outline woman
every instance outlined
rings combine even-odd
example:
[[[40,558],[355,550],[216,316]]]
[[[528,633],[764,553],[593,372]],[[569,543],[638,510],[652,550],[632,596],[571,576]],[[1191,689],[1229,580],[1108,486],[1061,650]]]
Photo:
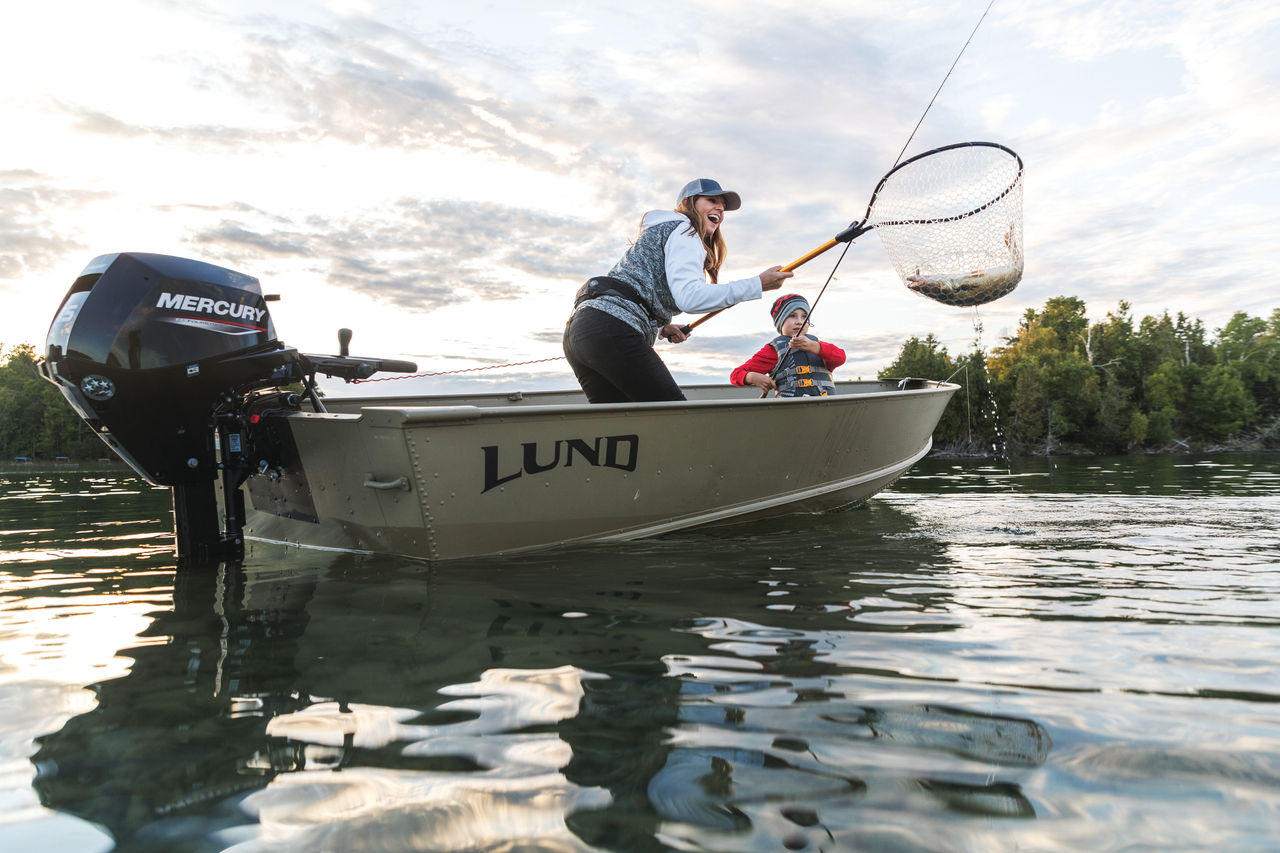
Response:
[[[758,276],[720,285],[717,278],[727,250],[720,228],[725,212],[740,208],[740,195],[722,189],[718,182],[705,178],[692,181],[681,190],[675,211],[650,211],[643,217],[637,239],[607,276],[593,278],[579,290],[563,342],[565,354],[590,402],[599,403],[681,400],[686,398],[653,348],[657,336],[679,344],[689,335],[671,320],[677,312],[704,313],[761,297],[763,291],[776,289],[794,274],[773,266]]]

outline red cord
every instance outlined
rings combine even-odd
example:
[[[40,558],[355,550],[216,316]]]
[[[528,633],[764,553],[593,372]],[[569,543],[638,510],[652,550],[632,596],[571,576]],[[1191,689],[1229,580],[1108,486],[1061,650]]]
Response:
[[[402,379],[427,377],[461,373],[484,370],[528,365],[565,359],[564,355],[549,358],[513,363],[498,365],[492,365],[436,372],[394,376],[366,379],[349,380],[351,384],[397,380]]]

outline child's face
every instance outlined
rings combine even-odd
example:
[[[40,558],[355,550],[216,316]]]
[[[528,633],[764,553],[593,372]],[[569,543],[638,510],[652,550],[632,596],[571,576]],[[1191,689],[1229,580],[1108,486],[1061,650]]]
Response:
[[[782,330],[782,334],[793,337],[800,331],[807,319],[807,312],[802,308],[795,308],[786,318],[783,323]]]

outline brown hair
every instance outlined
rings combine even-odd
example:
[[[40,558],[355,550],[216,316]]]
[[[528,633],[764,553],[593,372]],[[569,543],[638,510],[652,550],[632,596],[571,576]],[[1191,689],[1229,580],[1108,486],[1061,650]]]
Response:
[[[703,266],[704,271],[712,283],[718,283],[718,274],[727,254],[727,245],[721,233],[722,226],[717,228],[710,236],[704,233],[702,220],[694,208],[697,196],[690,196],[681,200],[674,210],[684,215],[690,220],[689,233],[697,235],[707,251]]]

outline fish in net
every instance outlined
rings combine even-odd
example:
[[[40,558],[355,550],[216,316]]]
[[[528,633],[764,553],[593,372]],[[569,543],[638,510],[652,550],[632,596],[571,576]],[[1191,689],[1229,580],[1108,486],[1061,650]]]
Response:
[[[938,148],[904,161],[882,179],[873,196],[865,226],[876,230],[897,273],[909,289],[935,301],[954,306],[980,305],[1007,295],[1018,285],[1023,275],[1022,160],[1014,151],[995,143],[970,142]]]

